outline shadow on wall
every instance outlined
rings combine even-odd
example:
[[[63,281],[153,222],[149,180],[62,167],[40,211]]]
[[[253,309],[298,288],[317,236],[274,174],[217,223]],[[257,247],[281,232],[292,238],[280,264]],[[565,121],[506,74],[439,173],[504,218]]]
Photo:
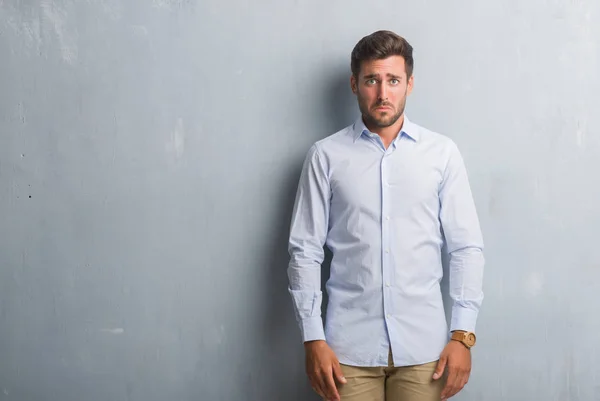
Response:
[[[273,229],[273,241],[270,241],[266,257],[269,261],[267,273],[268,289],[265,300],[265,319],[263,339],[272,359],[267,363],[271,372],[266,372],[272,380],[274,391],[271,395],[273,400],[307,401],[320,399],[310,388],[305,372],[304,353],[299,328],[296,322],[288,289],[287,267],[289,260],[287,249],[291,216],[302,166],[307,149],[305,149],[299,158],[292,161],[289,166],[283,166],[286,171],[278,198],[277,208],[274,212],[276,225]],[[322,101],[305,100],[315,105],[314,120],[322,124],[317,127],[322,134],[315,141],[335,132],[352,123],[356,117],[352,109],[355,102],[349,86],[349,75],[344,68],[334,68],[331,73],[332,77],[326,91],[318,96]],[[322,267],[322,286],[323,295],[322,312],[325,319],[328,299],[325,287],[330,272],[331,252],[326,248],[325,260]]]
[[[333,133],[353,123],[358,116],[359,111],[355,95],[352,93],[350,85],[350,70],[349,65],[340,65],[336,68],[332,69],[332,73],[328,78],[329,85],[325,85],[328,89],[323,98],[323,103],[315,103],[320,108],[314,111],[320,121],[324,121],[323,127],[327,133]]]
[[[332,134],[340,130],[353,123],[358,115],[358,108],[356,102],[356,98],[352,92],[350,86],[350,68],[345,65],[341,65],[333,69],[329,81],[328,91],[324,94],[322,106],[320,109],[321,114],[319,120],[324,122],[324,128],[325,132]],[[321,272],[321,279],[323,295],[323,305],[322,309],[323,317],[325,320],[327,310],[328,298],[326,290],[326,283],[330,275],[330,267],[332,258],[332,254],[328,248],[325,248],[325,258]]]

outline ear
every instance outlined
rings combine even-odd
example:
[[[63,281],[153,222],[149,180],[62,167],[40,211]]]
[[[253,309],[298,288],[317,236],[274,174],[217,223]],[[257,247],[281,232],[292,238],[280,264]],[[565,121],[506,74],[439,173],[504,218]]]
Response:
[[[410,94],[412,91],[414,83],[414,73],[409,79],[407,85],[407,96],[410,95]]]
[[[350,79],[351,89],[354,94],[358,93],[357,92],[357,81],[354,75],[352,74]]]

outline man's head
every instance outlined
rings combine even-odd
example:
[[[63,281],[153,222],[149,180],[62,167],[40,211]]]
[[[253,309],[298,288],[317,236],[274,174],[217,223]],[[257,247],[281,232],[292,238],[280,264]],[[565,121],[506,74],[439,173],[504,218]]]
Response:
[[[351,82],[352,90],[357,96],[359,107],[366,125],[376,128],[385,128],[393,125],[403,115],[407,97],[413,89],[413,64],[412,47],[405,39],[390,31],[378,31],[361,39],[356,45],[352,52],[351,59],[351,67],[352,73]]]

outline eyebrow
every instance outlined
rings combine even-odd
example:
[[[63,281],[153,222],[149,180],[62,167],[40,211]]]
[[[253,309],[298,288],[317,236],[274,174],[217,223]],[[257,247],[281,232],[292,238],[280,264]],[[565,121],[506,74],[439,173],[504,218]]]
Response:
[[[368,74],[370,75],[365,75],[364,78],[367,79],[379,78],[380,76],[380,74]],[[387,77],[395,79],[401,80],[401,77],[394,74],[387,74]]]

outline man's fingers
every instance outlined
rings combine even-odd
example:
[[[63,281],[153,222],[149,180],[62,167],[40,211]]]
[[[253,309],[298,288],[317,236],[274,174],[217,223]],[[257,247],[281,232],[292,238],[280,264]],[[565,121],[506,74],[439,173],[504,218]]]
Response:
[[[320,374],[318,373],[314,373],[311,378],[311,384],[313,389],[317,394],[323,398],[326,398],[326,395],[324,391],[323,381]]]
[[[340,401],[339,396],[334,380],[333,373],[333,369],[325,374],[324,380],[325,384],[324,391],[329,401]]]
[[[320,396],[320,397],[324,399],[326,398],[322,391],[319,389],[315,387],[313,387],[313,391],[316,391],[314,392]]]
[[[444,400],[451,397],[458,381],[458,373],[456,368],[450,367],[448,370],[447,380],[444,388],[441,394],[441,398]]]
[[[456,395],[464,386],[468,380],[468,371],[464,370],[455,367],[449,369],[448,381],[442,393],[442,399],[450,398]]]
[[[448,396],[448,398],[452,397],[455,395],[464,388],[468,378],[468,372],[459,370],[457,374],[456,379],[453,386],[450,390]]]
[[[433,376],[433,379],[436,380],[442,377],[446,365],[447,359],[445,356],[442,356],[438,362],[436,369]]]
[[[346,383],[346,380],[341,369],[340,365],[338,361],[337,361],[333,363],[333,369],[335,377],[337,381],[343,384]]]
[[[459,391],[463,388],[465,387],[468,382],[470,374],[470,372],[468,371],[462,371],[460,375],[459,388],[460,386]]]
[[[468,382],[469,380],[469,373],[466,373],[464,376],[463,381],[460,383],[462,384],[461,388],[464,388]]]

